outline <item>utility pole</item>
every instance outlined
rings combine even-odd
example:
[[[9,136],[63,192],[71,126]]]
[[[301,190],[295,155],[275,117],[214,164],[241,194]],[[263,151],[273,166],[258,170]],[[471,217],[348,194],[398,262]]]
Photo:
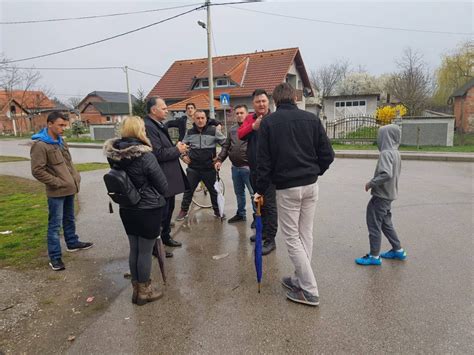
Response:
[[[207,24],[206,28],[207,32],[208,59],[208,71],[209,93],[209,118],[213,119],[215,118],[214,97],[214,89],[213,74],[212,55],[211,38],[212,34],[211,29],[211,21],[210,4],[210,0],[206,0],[205,5],[206,3],[207,9]]]
[[[128,70],[128,66],[125,66],[123,69],[125,73],[126,79],[127,91],[128,97],[129,115],[132,116],[132,103],[130,89],[129,85]]]

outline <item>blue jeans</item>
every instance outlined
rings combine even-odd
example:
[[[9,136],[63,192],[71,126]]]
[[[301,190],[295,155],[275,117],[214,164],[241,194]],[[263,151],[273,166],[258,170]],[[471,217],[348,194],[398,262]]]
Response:
[[[76,234],[74,210],[74,195],[69,196],[59,197],[48,197],[48,206],[49,210],[47,239],[48,249],[48,255],[51,260],[61,258],[61,250],[59,233],[62,225],[66,244],[71,247],[78,243],[78,237]]]
[[[232,164],[232,177],[234,190],[237,200],[237,215],[244,217],[246,217],[246,204],[245,187],[246,185],[251,198],[253,210],[255,214],[256,208],[253,199],[253,195],[254,193],[250,183],[250,169],[247,167],[237,167]]]

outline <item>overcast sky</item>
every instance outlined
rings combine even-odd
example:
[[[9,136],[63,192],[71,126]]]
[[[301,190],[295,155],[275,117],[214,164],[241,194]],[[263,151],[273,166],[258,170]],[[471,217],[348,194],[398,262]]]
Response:
[[[213,55],[224,55],[293,47],[299,47],[308,72],[340,58],[348,59],[354,67],[361,66],[376,75],[396,70],[395,61],[407,46],[420,52],[430,67],[434,69],[440,64],[441,56],[473,36],[369,28],[304,20],[300,18],[352,24],[431,31],[473,33],[473,2],[445,1],[400,1],[395,2],[381,1],[270,1],[252,4],[212,7]],[[199,6],[204,0],[172,1],[159,0],[151,1],[14,1],[0,0],[1,22],[85,16],[154,9],[193,4],[197,6],[170,10],[97,19],[14,25],[0,25],[0,49],[9,59],[19,59],[73,47],[105,38],[155,22]],[[143,71],[162,75],[175,60],[207,57],[206,31],[197,25],[198,20],[206,21],[206,11],[200,10],[159,25],[97,45],[49,57],[21,62],[15,65],[29,67],[70,67],[129,66]],[[97,71],[42,71],[41,84],[50,88],[60,99],[65,100],[72,95],[83,95],[95,90],[126,91],[125,77],[121,70]],[[142,87],[147,94],[159,78],[131,72],[130,77],[132,93]],[[301,18],[284,17],[252,12],[248,10],[265,12]],[[227,0],[214,0],[219,4]]]

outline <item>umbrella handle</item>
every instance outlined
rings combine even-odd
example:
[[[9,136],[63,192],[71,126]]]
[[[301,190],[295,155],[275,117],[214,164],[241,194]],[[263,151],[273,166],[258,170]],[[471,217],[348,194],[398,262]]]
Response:
[[[264,204],[264,197],[262,196],[260,196],[256,202],[256,211],[257,209],[256,214],[257,216],[261,216],[261,209]]]

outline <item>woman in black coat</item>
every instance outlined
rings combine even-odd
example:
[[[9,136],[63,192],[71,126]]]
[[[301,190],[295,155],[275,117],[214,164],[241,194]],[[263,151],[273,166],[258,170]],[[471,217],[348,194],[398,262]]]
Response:
[[[150,278],[153,246],[160,233],[162,211],[165,204],[164,196],[168,188],[166,177],[152,152],[151,143],[146,136],[144,123],[141,118],[132,116],[125,119],[122,124],[120,133],[122,138],[111,139],[105,142],[104,150],[110,165],[114,168],[124,170],[140,194],[141,198],[137,205],[130,207],[120,206],[120,216],[127,234],[130,245],[129,264],[132,277],[133,293],[132,302],[140,305],[160,299],[163,294],[152,288]]]

